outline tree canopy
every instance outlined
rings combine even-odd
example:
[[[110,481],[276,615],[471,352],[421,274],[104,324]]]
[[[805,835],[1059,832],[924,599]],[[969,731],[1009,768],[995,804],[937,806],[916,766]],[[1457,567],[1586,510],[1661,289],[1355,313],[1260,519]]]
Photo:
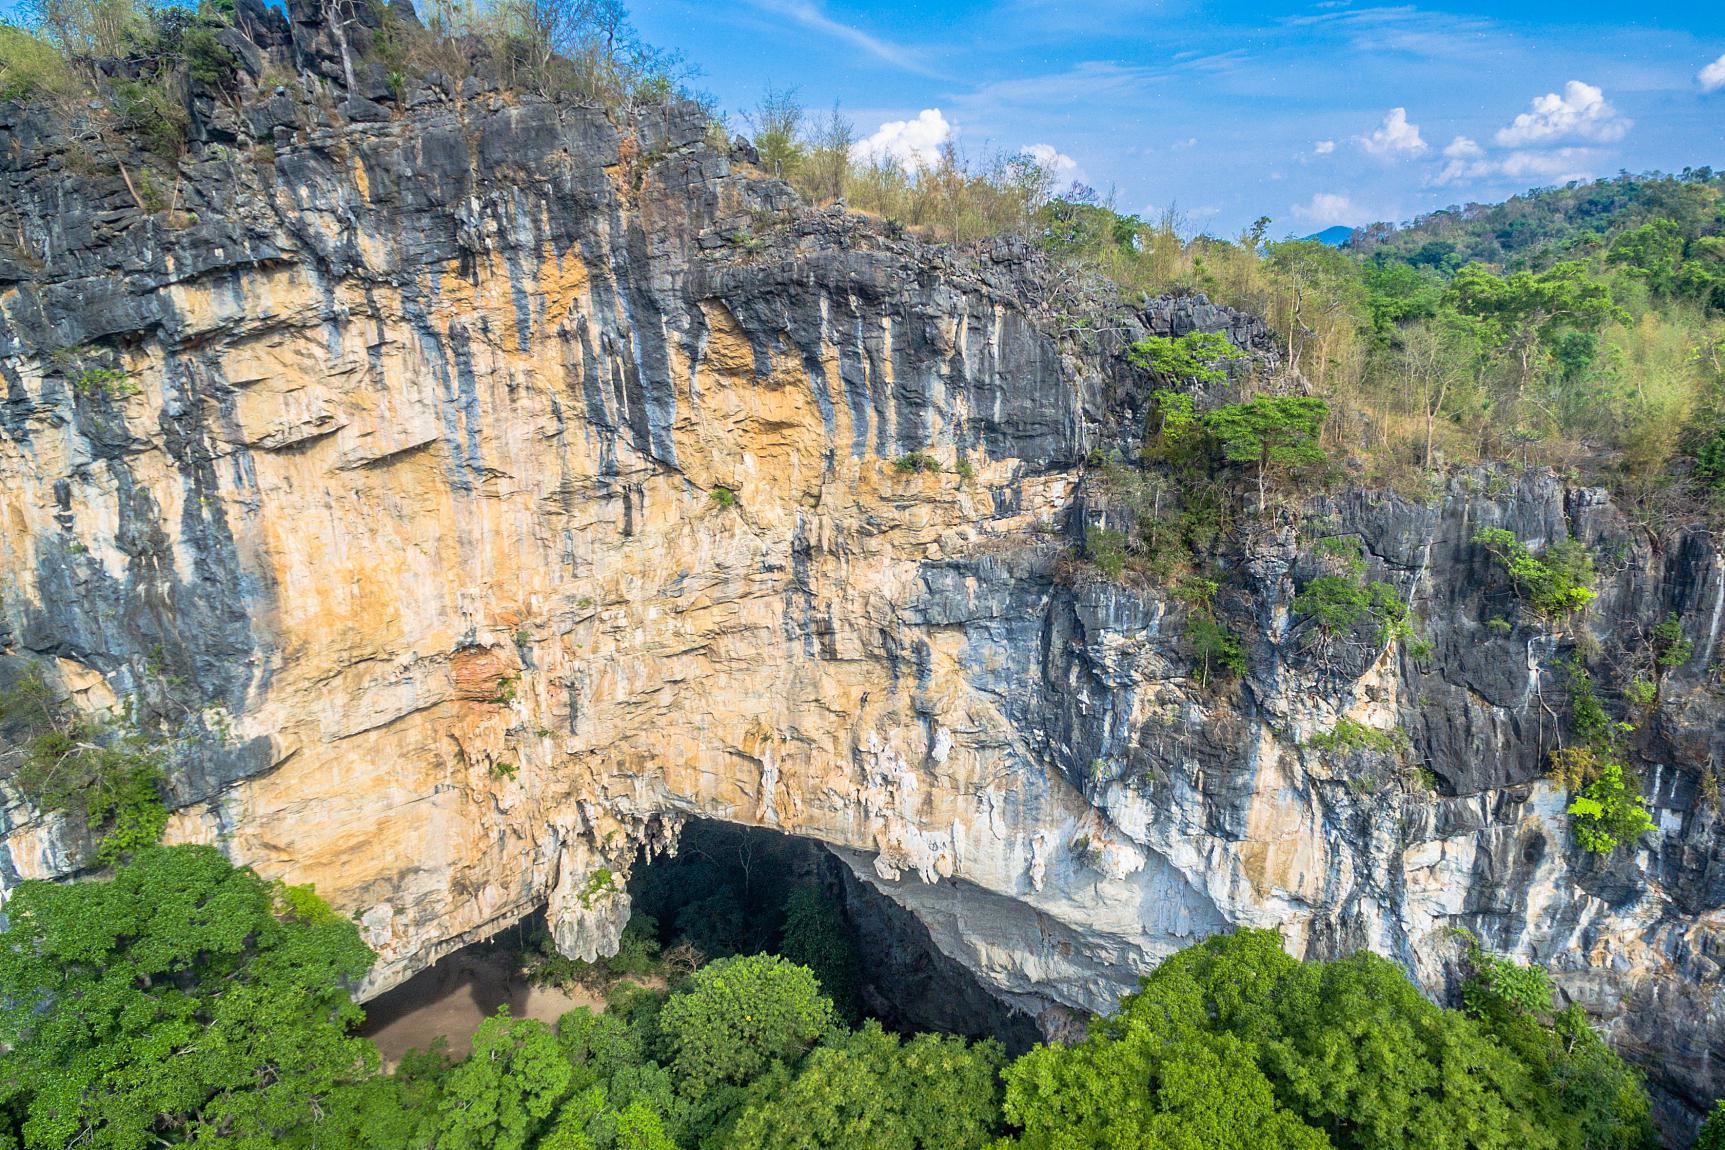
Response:
[[[310,891],[268,884],[206,847],[147,848],[105,880],[67,883],[21,883],[5,908],[8,924],[0,950],[0,1046],[10,1049],[0,1068],[0,1106],[16,1110],[25,1147],[80,1145],[122,1150],[158,1145],[162,1139],[222,1139],[225,1146],[270,1148],[289,1129],[314,1120],[321,1097],[376,1070],[376,1049],[348,1033],[361,1017],[347,992],[372,962],[353,924],[332,914]]]

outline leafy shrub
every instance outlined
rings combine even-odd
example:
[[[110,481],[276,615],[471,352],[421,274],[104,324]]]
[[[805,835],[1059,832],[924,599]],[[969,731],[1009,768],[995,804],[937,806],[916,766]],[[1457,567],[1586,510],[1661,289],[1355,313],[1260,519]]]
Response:
[[[1376,622],[1378,643],[1386,645],[1414,636],[1406,606],[1393,586],[1381,581],[1366,582],[1356,574],[1320,576],[1312,580],[1294,599],[1292,606],[1295,613],[1312,618],[1324,633],[1333,635],[1343,633],[1368,620]]]
[[[1307,745],[1323,750],[1338,751],[1360,750],[1386,754],[1395,751],[1405,740],[1399,732],[1381,730],[1361,723],[1345,716],[1340,718],[1331,730],[1307,738]]]
[[[1623,765],[1607,761],[1600,769],[1599,776],[1576,795],[1568,808],[1577,841],[1590,853],[1609,853],[1621,844],[1632,844],[1643,834],[1653,829],[1654,823],[1638,791],[1630,788]]]
[[[78,84],[64,57],[46,40],[14,25],[0,23],[0,100],[27,101],[42,97],[68,96],[76,92]]]
[[[1470,936],[1467,957],[1468,976],[1462,987],[1463,1004],[1475,1015],[1486,1014],[1493,1005],[1536,1016],[1550,1013],[1555,991],[1550,977],[1543,967],[1521,965],[1488,953]]]
[[[1537,557],[1511,532],[1502,528],[1483,528],[1474,535],[1473,541],[1484,546],[1507,570],[1520,596],[1536,611],[1549,619],[1560,620],[1584,609],[1597,596],[1590,587],[1595,575],[1592,559],[1584,547],[1576,540],[1561,540],[1548,546],[1542,557]]]
[[[1091,527],[1086,530],[1084,550],[1085,556],[1104,575],[1111,580],[1119,580],[1124,573],[1126,565],[1128,537],[1124,532],[1105,528]]]
[[[714,488],[710,493],[710,497],[717,506],[727,508],[735,506],[737,502],[736,493],[728,487],[719,486]]]
[[[1702,1125],[1692,1146],[1692,1150],[1725,1150],[1725,1100],[1718,1100]]]
[[[938,460],[932,455],[918,451],[902,455],[895,459],[893,465],[896,470],[903,473],[931,473],[940,471]]]
[[[158,841],[169,817],[161,792],[163,773],[160,747],[139,731],[122,729],[116,723],[85,716],[60,699],[35,668],[29,668],[0,697],[0,724],[12,737],[11,746],[0,755],[0,761],[11,760],[19,789],[37,809],[69,813],[82,819],[96,835],[98,859],[107,864]]]
[[[1653,628],[1656,661],[1657,667],[1669,669],[1682,666],[1693,656],[1694,643],[1684,637],[1681,620],[1673,611],[1666,619]]]

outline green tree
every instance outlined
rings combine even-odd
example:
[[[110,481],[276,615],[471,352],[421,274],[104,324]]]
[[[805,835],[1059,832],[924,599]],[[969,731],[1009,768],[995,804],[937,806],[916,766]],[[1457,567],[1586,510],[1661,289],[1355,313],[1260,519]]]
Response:
[[[1608,321],[1624,317],[1605,283],[1592,277],[1584,261],[1566,261],[1538,273],[1523,271],[1500,277],[1482,264],[1472,263],[1460,269],[1452,280],[1446,300],[1458,312],[1485,322],[1497,345],[1513,356],[1518,366],[1518,397],[1524,397],[1540,358],[1563,331],[1593,332]]]
[[[550,1028],[535,1020],[511,1018],[505,1005],[496,1015],[485,1020],[474,1035],[472,1053],[448,1073],[439,1107],[440,1115],[438,1139],[439,1150],[520,1150],[531,1145],[568,1090],[573,1072]]]
[[[363,1017],[347,992],[373,960],[352,923],[333,914],[307,890],[272,886],[205,846],[144,849],[105,881],[21,883],[6,907],[7,928],[0,941],[0,1104],[21,1112],[24,1147],[136,1150],[174,1141],[220,1138],[225,1147],[265,1150],[293,1128],[315,1122],[323,1099],[376,1071],[376,1048],[348,1032]]]
[[[161,795],[162,770],[160,748],[140,731],[123,729],[118,723],[86,715],[57,694],[35,667],[28,667],[0,695],[0,763],[13,765],[19,790],[40,810],[65,812],[80,818],[95,835],[97,859],[110,864],[131,851],[158,843],[169,816]]]
[[[687,1093],[697,1096],[720,1084],[746,1084],[776,1061],[796,1062],[835,1021],[834,1011],[811,971],[772,955],[761,954],[718,960],[696,972],[687,991],[673,996],[664,1006],[659,1021],[669,1055],[669,1063]]]
[[[728,1150],[975,1150],[989,1142],[999,1115],[996,1075],[1002,1058],[998,1045],[988,1041],[970,1047],[958,1037],[922,1034],[903,1044],[871,1020],[859,1031],[814,1049],[795,1076],[764,1099],[750,1104],[738,1120],[727,1143]]]
[[[1633,844],[1656,825],[1643,803],[1638,789],[1632,789],[1621,763],[1605,762],[1596,778],[1575,795],[1568,809],[1577,841],[1590,853],[1608,854],[1621,844]]]
[[[1128,350],[1128,361],[1140,369],[1170,381],[1193,381],[1203,384],[1219,383],[1228,379],[1225,364],[1246,358],[1246,353],[1234,345],[1224,333],[1193,332],[1175,338],[1151,336],[1136,342]]]
[[[1685,241],[1682,228],[1672,219],[1658,219],[1621,233],[1612,243],[1607,254],[1608,263],[1622,266],[1632,275],[1645,282],[1650,291],[1666,295],[1672,295],[1678,288],[1678,268],[1682,261]]]
[[[856,948],[837,905],[814,887],[799,886],[786,896],[779,954],[786,960],[810,968],[842,1020],[853,1025],[860,1016],[861,964]]]
[[[1224,459],[1231,463],[1256,465],[1259,511],[1266,507],[1268,481],[1273,469],[1305,466],[1324,463],[1327,457],[1317,442],[1330,409],[1323,400],[1311,397],[1287,396],[1259,396],[1249,401],[1216,409],[1204,416],[1204,430],[1218,442]]]
[[[754,131],[753,142],[765,170],[775,176],[789,176],[794,174],[804,159],[805,150],[800,139],[804,110],[796,88],[778,88],[769,86],[755,109],[746,116]]]
[[[1233,1035],[1164,1029],[1153,1017],[1135,1018],[1135,1023],[1072,1048],[1038,1047],[1006,1070],[1005,1117],[1023,1130],[1011,1144],[1031,1150],[1114,1150],[1130,1146],[1161,1150],[1211,1150],[1220,1146],[1248,1150],[1323,1150],[1331,1145],[1325,1137],[1277,1102],[1272,1085],[1255,1060],[1251,1044]]]
[[[1583,610],[1597,596],[1590,586],[1595,576],[1592,557],[1579,541],[1564,539],[1549,544],[1542,556],[1537,557],[1511,532],[1503,528],[1481,528],[1472,538],[1501,563],[1515,584],[1518,594],[1541,615],[1554,620],[1563,619]]]
[[[1024,1129],[1018,1144],[1029,1147],[1098,1147],[1333,1146],[1340,1150],[1576,1150],[1648,1146],[1647,1100],[1637,1077],[1606,1049],[1577,1009],[1547,1021],[1508,999],[1539,1005],[1539,992],[1477,996],[1485,1015],[1475,1018],[1434,1005],[1389,961],[1366,952],[1336,962],[1297,962],[1285,954],[1274,931],[1242,931],[1194,945],[1164,961],[1112,1018],[1094,1022],[1088,1040],[1072,1048],[1040,1047],[1007,1069],[1006,1118]]]
[[[1702,1125],[1693,1146],[1693,1150],[1725,1150],[1725,1100],[1718,1100]]]

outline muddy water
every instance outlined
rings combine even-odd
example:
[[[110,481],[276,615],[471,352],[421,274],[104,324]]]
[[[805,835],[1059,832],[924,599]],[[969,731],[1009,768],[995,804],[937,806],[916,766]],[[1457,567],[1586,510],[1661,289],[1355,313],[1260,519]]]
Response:
[[[439,1037],[447,1038],[449,1053],[458,1059],[469,1054],[473,1035],[482,1021],[507,1004],[513,1017],[526,1017],[552,1024],[564,1013],[581,1005],[603,1010],[603,998],[579,986],[567,988],[534,987],[516,972],[510,955],[504,951],[474,947],[455,952],[398,987],[363,1005],[368,1017],[360,1032],[378,1045],[386,1069],[392,1069],[409,1049],[426,1049]]]

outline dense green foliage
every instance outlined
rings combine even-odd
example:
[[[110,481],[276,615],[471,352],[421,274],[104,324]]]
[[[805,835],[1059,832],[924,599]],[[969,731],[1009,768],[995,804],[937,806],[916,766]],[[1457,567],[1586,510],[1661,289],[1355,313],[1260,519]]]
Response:
[[[1218,383],[1228,379],[1224,364],[1246,358],[1246,354],[1220,333],[1193,332],[1174,338],[1151,336],[1134,343],[1128,350],[1128,357],[1134,366],[1172,382]]]
[[[690,989],[667,1004],[660,1019],[671,1067],[681,1081],[702,1092],[723,1083],[743,1084],[760,1075],[772,1062],[795,1062],[836,1020],[830,1002],[824,998],[811,971],[774,956],[765,954],[720,960],[695,973]]]
[[[1626,780],[1624,767],[1620,763],[1605,762],[1597,776],[1577,793],[1568,808],[1577,840],[1587,851],[1608,854],[1620,844],[1633,842],[1644,833],[1653,829],[1654,823],[1642,800],[1639,789],[1631,790]]]
[[[1171,1146],[1334,1147],[1338,1150],[1416,1150],[1446,1148],[1640,1147],[1653,1145],[1645,1098],[1628,1070],[1571,1014],[1561,1027],[1495,1003],[1475,1017],[1441,1009],[1423,998],[1392,963],[1365,952],[1335,963],[1299,963],[1285,955],[1274,932],[1244,931],[1194,946],[1169,959],[1083,1043],[1070,1049],[1039,1048],[1007,1069],[1006,1117],[1024,1129],[1017,1144],[1040,1147]]]
[[[1706,1118],[1693,1145],[1693,1150],[1725,1150],[1725,1100],[1720,1100],[1715,1103],[1713,1111]]]
[[[816,1048],[786,1083],[764,1082],[759,1092],[765,1100],[749,1104],[737,1122],[727,1145],[738,1150],[843,1150],[852,1146],[872,1150],[977,1150],[988,1143],[997,1124],[999,1047],[987,1042],[971,1045],[954,1037],[922,1034],[904,1043],[871,1021],[860,1030]]]
[[[308,890],[269,885],[203,847],[147,848],[104,880],[19,886],[0,947],[0,1146],[140,1148],[188,1140],[199,1145],[377,1150],[981,1150],[986,1146],[1404,1150],[1640,1148],[1651,1145],[1646,1100],[1635,1074],[1607,1050],[1575,1007],[1553,1014],[1549,979],[1470,948],[1466,1015],[1427,1002],[1393,963],[1366,953],[1328,964],[1288,958],[1274,932],[1250,931],[1210,940],[1170,958],[1077,1046],[1039,1047],[1007,1066],[997,1044],[926,1034],[903,1040],[871,1021],[854,1031],[842,1025],[808,969],[767,953],[719,959],[665,991],[620,988],[605,1013],[573,1010],[552,1027],[502,1012],[481,1024],[468,1057],[453,1063],[439,1050],[407,1057],[391,1075],[378,1074],[376,1050],[350,1032],[360,1015],[346,993],[371,960],[353,924],[331,914]],[[788,933],[830,934],[819,922]]]
[[[1536,557],[1513,533],[1501,528],[1483,528],[1474,535],[1474,542],[1483,546],[1501,563],[1515,584],[1518,592],[1535,611],[1549,619],[1560,620],[1582,611],[1596,597],[1591,585],[1595,573],[1591,556],[1579,542],[1569,539],[1559,540],[1549,545],[1542,556]]]
[[[0,1066],[0,1109],[15,1115],[26,1147],[85,1145],[124,1150],[178,1138],[219,1140],[223,1146],[266,1148],[281,1134],[316,1118],[319,1098],[376,1070],[376,1050],[347,1032],[361,1017],[346,990],[372,962],[352,923],[333,916],[309,892],[273,887],[204,847],[146,848],[110,879],[66,884],[26,882],[6,904],[8,925],[0,951],[0,1047],[9,1050]]]

